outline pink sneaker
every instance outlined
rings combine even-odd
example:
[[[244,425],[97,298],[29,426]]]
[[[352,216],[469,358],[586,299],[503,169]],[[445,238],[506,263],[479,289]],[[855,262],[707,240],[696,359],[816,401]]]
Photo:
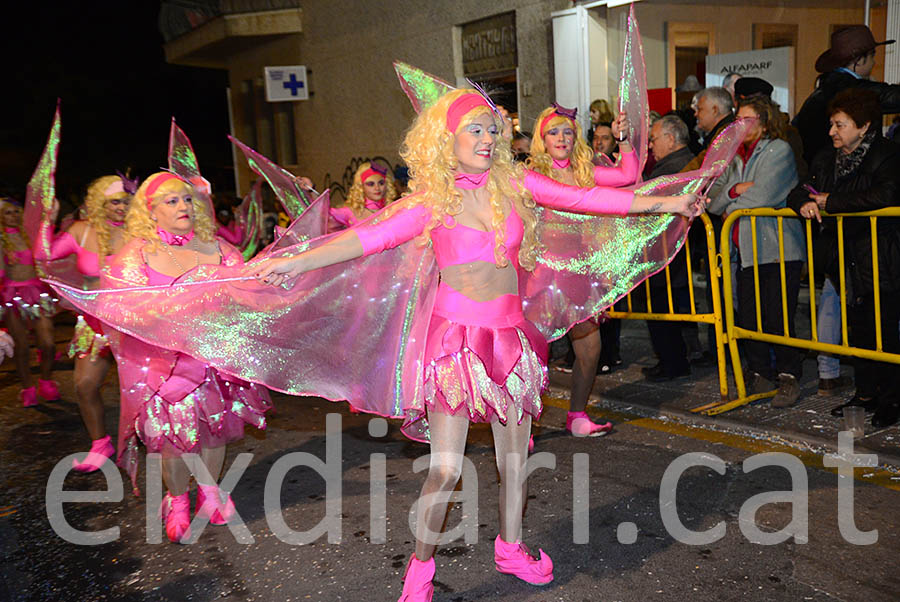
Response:
[[[224,503],[221,502],[221,491],[217,485],[199,485],[196,504],[195,513],[198,516],[207,517],[211,525],[225,525],[235,513],[235,507],[229,494],[227,495]]]
[[[190,502],[189,495],[186,491],[183,495],[173,496],[167,493],[163,499],[160,509],[161,518],[166,521],[166,532],[170,541],[177,543],[185,542],[191,537],[190,526],[190,514],[189,516]]]
[[[592,422],[587,413],[583,411],[579,412],[567,412],[566,429],[572,433],[575,437],[596,437],[603,436],[612,430],[612,423],[608,422],[601,424]]]
[[[99,469],[108,459],[112,457],[115,451],[111,441],[111,437],[108,435],[100,439],[93,440],[91,448],[83,462],[79,462],[73,459],[72,465],[75,470],[80,472],[87,473],[93,472]]]
[[[38,405],[37,394],[35,386],[30,386],[32,387],[23,388],[20,393],[20,397],[23,403],[23,407],[32,407]]]
[[[404,578],[404,586],[398,602],[431,602],[432,600],[434,587],[432,582],[435,572],[435,565],[433,557],[426,562],[419,561],[413,553],[408,564]]]
[[[499,572],[513,575],[532,585],[544,585],[553,581],[553,562],[541,549],[538,558],[533,557],[527,547],[520,542],[506,543],[499,535],[495,540],[495,562],[496,568]]]
[[[59,399],[60,395],[57,383],[52,380],[47,380],[39,379],[37,390],[38,394],[47,401],[54,401]]]

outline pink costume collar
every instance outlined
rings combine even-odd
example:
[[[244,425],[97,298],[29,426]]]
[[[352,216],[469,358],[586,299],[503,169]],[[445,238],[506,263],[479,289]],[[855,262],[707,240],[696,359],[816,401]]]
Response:
[[[482,106],[492,110],[492,108],[485,98],[476,92],[472,92],[460,96],[448,108],[446,120],[446,127],[449,132],[455,134],[462,118],[473,109]]]
[[[552,167],[556,169],[567,169],[570,165],[570,160],[571,159],[567,158],[561,161],[553,158]]]
[[[121,227],[124,225],[124,221],[116,221],[108,219],[106,221],[107,225],[114,227]]]
[[[182,246],[194,238],[194,231],[192,230],[185,235],[175,235],[161,228],[157,227],[157,233],[162,241],[168,245],[173,246]]]
[[[460,189],[471,190],[481,188],[486,185],[491,170],[487,170],[479,174],[457,173],[455,175],[455,186]]]
[[[20,232],[20,229],[17,227],[6,227],[5,230],[6,233],[11,234]]]
[[[371,200],[366,198],[364,202],[365,208],[372,211],[378,211],[384,208],[385,204],[384,200],[377,201]]]

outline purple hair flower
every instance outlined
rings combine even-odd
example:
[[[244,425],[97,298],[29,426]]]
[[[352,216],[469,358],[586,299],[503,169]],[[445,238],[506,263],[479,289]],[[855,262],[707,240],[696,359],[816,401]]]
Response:
[[[123,188],[126,193],[133,196],[136,192],[139,186],[139,179],[137,178],[131,179],[117,170],[116,173],[122,181]]]
[[[557,114],[575,121],[577,114],[577,108],[570,109],[563,107],[558,104],[554,102],[552,104]]]

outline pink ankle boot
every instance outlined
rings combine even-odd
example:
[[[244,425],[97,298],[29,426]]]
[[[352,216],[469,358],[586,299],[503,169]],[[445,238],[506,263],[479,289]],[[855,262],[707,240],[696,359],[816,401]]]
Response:
[[[177,543],[185,542],[191,537],[190,526],[190,514],[189,516],[190,502],[189,495],[186,491],[183,495],[173,496],[167,493],[163,499],[160,509],[161,518],[165,520],[166,524],[166,532],[170,541]]]
[[[602,424],[591,421],[587,413],[583,411],[579,412],[568,412],[567,415],[566,429],[572,433],[575,437],[596,437],[603,436],[612,430],[612,424],[608,422]]]
[[[93,440],[91,448],[85,459],[80,463],[73,459],[72,465],[75,470],[80,472],[87,473],[93,472],[99,469],[108,459],[112,457],[115,451],[111,441],[111,437],[108,435],[100,439]]]
[[[195,515],[207,518],[212,525],[225,525],[235,512],[235,508],[230,496],[226,494],[224,504],[221,499],[221,491],[217,485],[199,485],[198,490]]]
[[[398,602],[431,602],[432,600],[434,587],[432,582],[435,572],[435,565],[433,557],[426,562],[419,561],[413,553],[408,564],[404,578],[404,586]]]
[[[23,403],[23,407],[32,407],[38,405],[37,395],[36,388],[32,385],[31,387],[23,388],[20,393],[20,397]]]
[[[54,401],[59,399],[60,395],[57,383],[52,380],[47,380],[39,379],[38,382],[37,393],[47,401]]]
[[[541,549],[537,559],[533,557],[527,547],[520,542],[507,543],[498,535],[495,541],[495,562],[496,568],[499,572],[513,575],[532,585],[544,585],[553,581],[553,562]]]

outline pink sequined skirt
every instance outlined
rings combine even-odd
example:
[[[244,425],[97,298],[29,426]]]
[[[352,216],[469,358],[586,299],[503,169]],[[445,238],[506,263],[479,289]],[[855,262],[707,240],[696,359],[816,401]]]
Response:
[[[31,319],[41,317],[52,317],[56,313],[58,300],[49,286],[37,278],[21,281],[5,280],[0,291],[0,301],[4,313],[8,311],[16,311],[22,318]]]
[[[98,358],[110,356],[111,352],[108,338],[103,334],[102,324],[90,315],[78,315],[73,337],[68,350],[68,357],[82,359],[87,358],[94,362]]]
[[[265,412],[272,407],[268,391],[263,387],[243,381],[226,377],[211,367],[206,367],[203,382],[191,389],[193,383],[186,379],[186,388],[191,390],[181,398],[179,394],[158,393],[142,404],[134,420],[135,430],[149,453],[160,453],[166,456],[179,456],[184,453],[198,453],[203,448],[219,447],[244,438],[244,425],[248,424],[260,429],[265,429]],[[170,379],[180,379],[177,365]],[[197,362],[191,358],[186,359],[191,362]]]
[[[541,393],[547,384],[547,342],[534,325],[524,318],[520,298],[515,295],[505,295],[487,302],[471,301],[453,290],[449,296],[439,290],[427,337],[424,364],[425,407],[409,406],[403,432],[409,437],[418,440],[428,440],[426,411],[465,416],[472,422],[514,421],[520,423],[527,413],[537,419],[542,411]]]

